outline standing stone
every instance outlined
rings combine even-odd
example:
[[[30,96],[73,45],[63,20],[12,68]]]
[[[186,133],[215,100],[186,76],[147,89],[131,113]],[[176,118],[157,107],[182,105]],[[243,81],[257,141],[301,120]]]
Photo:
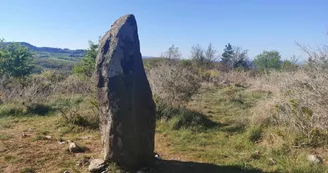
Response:
[[[99,42],[98,53],[96,61],[96,69],[97,91],[100,107],[101,116],[100,117],[100,123],[104,157],[105,161],[113,161],[117,163],[121,166],[133,169],[139,169],[145,166],[152,164],[154,160],[154,154],[155,118],[156,107],[152,97],[152,93],[145,73],[140,50],[137,25],[134,15],[126,15],[117,20]]]

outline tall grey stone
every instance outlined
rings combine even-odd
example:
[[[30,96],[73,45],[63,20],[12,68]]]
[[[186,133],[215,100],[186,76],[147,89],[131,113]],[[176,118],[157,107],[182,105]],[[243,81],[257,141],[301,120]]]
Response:
[[[156,107],[152,97],[152,93],[144,69],[140,48],[137,25],[134,15],[129,14],[120,18],[113,24],[111,28],[102,38],[99,43],[96,66],[97,93],[100,106],[100,123],[104,157],[105,161],[112,161],[117,163],[121,166],[134,169],[138,169],[153,163],[154,157],[154,141],[156,121],[155,117]]]

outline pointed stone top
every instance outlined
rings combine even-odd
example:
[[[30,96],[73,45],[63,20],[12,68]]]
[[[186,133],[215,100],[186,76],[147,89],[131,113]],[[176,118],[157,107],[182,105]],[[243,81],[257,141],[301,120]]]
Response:
[[[138,31],[137,23],[134,15],[132,14],[128,14],[123,16],[118,19],[111,25],[111,29],[104,35],[100,41],[100,45],[103,41],[104,43],[106,40],[111,38],[111,36],[115,36],[124,35],[133,39],[137,35]]]
[[[124,70],[122,63],[122,60],[129,61],[126,59],[131,59],[130,56],[136,59],[132,61],[137,62],[137,60],[142,61],[140,50],[140,45],[139,41],[137,23],[133,14],[129,14],[124,16],[123,16],[116,20],[109,31],[103,36],[99,43],[98,49],[97,61],[100,65],[105,59],[107,64],[105,70],[102,75],[109,78],[122,74],[123,74]]]
[[[121,26],[126,23],[130,23],[132,25],[136,25],[136,20],[134,15],[132,14],[128,14],[126,15],[125,15],[116,20],[112,26],[112,27],[118,25],[116,26]]]

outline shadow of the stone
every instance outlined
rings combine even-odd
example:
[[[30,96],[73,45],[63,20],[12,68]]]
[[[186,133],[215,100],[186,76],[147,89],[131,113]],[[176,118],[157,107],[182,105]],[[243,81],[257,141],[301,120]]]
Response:
[[[264,173],[263,171],[256,169],[248,169],[236,166],[222,166],[211,164],[206,163],[186,162],[171,160],[160,160],[162,161],[158,161],[158,163],[156,167],[152,170],[152,173]]]

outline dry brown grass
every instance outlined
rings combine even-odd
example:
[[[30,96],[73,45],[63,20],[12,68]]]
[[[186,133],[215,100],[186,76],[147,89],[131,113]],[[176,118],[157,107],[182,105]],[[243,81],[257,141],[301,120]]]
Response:
[[[57,71],[45,71],[40,74],[36,74],[24,79],[20,79],[8,77],[2,77],[0,81],[0,87],[1,97],[3,102],[8,102],[18,100],[28,102],[32,102],[36,103],[45,101],[49,96],[61,94],[77,94],[92,95],[95,90],[95,85],[92,79],[85,76],[76,75],[72,75],[68,76]]]
[[[101,143],[100,143],[98,130],[92,131],[88,130],[88,131],[72,126],[63,126],[58,124],[59,118],[58,116],[46,117],[28,118],[1,120],[0,133],[1,135],[5,135],[8,137],[0,139],[0,148],[2,147],[7,150],[0,153],[0,172],[11,173],[22,172],[25,170],[31,170],[35,172],[45,172],[54,173],[63,172],[66,170],[73,172],[88,172],[86,167],[76,166],[77,162],[89,157],[100,157]],[[79,145],[88,149],[85,153],[76,153],[76,154],[68,152],[68,145],[67,140],[73,140]],[[57,142],[61,139],[67,143],[61,145]],[[45,134],[51,136],[51,139],[44,138]],[[90,138],[80,138],[84,136],[90,136]]]
[[[254,110],[253,123],[258,124],[269,120],[274,122],[279,125],[291,127],[304,137],[306,138],[306,143],[313,145],[323,145],[328,144],[327,136],[328,134],[328,118],[327,114],[328,110],[328,69],[325,63],[324,59],[328,59],[327,54],[319,57],[315,54],[310,64],[296,71],[286,72],[280,72],[274,71],[269,74],[263,75],[250,81],[252,85],[250,89],[253,90],[263,90],[272,92],[273,96],[265,101],[256,108]]]

